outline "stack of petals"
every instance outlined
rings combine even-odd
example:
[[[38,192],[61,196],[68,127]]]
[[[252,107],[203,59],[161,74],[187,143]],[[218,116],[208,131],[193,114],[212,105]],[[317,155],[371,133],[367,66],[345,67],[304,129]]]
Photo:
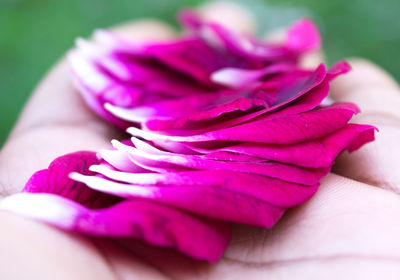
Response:
[[[275,224],[287,209],[305,202],[317,191],[320,181],[330,170],[337,155],[344,150],[353,151],[374,139],[374,127],[367,125],[349,124],[350,118],[359,111],[355,104],[327,102],[329,83],[339,75],[349,71],[349,66],[343,61],[328,69],[322,64],[315,69],[302,69],[298,62],[304,53],[319,49],[320,37],[314,24],[308,19],[300,21],[289,29],[286,40],[280,44],[258,40],[247,35],[237,33],[217,24],[204,22],[193,12],[183,12],[180,19],[188,34],[173,41],[150,43],[128,42],[109,32],[99,31],[94,34],[96,44],[78,39],[78,47],[69,53],[73,78],[89,107],[106,120],[128,131],[134,137],[123,141],[112,140],[113,149],[97,152],[79,152],[56,159],[48,169],[37,172],[26,185],[25,192],[1,201],[3,207],[66,229],[97,236],[120,238],[138,238],[154,245],[174,248],[194,258],[215,262],[221,258],[230,240],[230,222],[270,228]]]

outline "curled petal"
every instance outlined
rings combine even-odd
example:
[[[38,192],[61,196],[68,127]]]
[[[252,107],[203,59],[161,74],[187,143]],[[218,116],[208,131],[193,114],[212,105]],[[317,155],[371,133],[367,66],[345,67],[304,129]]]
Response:
[[[91,165],[101,163],[94,152],[81,151],[56,158],[49,166],[48,168],[37,172],[29,179],[23,190],[24,192],[35,193],[47,193],[56,194],[68,198],[89,208],[100,208],[109,206],[120,200],[117,198],[94,191],[88,188],[83,184],[70,179],[67,175],[72,172],[79,172],[86,175],[94,175],[94,173],[88,170]]]
[[[301,20],[297,22],[288,30],[287,39],[286,43],[288,48],[295,52],[300,53],[319,49],[321,46],[321,38],[318,29],[315,25],[311,20],[306,18]]]

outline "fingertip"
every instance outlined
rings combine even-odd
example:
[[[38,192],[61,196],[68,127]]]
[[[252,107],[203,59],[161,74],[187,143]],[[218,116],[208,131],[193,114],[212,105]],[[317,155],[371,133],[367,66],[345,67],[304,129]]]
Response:
[[[143,20],[138,20],[127,22],[123,24],[113,27],[110,29],[123,38],[129,40],[167,40],[175,37],[177,33],[176,30],[167,24],[159,20],[153,19],[141,19]]]
[[[346,60],[350,65],[352,69],[349,73],[338,79],[333,82],[332,85],[333,98],[336,99],[346,98],[343,95],[358,88],[378,87],[386,89],[394,89],[398,90],[398,87],[397,83],[391,75],[387,72],[372,62],[362,58],[350,58]]]
[[[306,53],[301,57],[299,63],[301,66],[302,67],[308,69],[314,69],[320,65],[320,64],[325,62],[325,55],[321,48],[320,50],[317,50]]]
[[[360,73],[362,69],[364,76],[370,77],[374,76],[374,82],[377,83],[384,85],[392,86],[397,88],[398,86],[396,80],[386,71],[382,68],[380,67],[376,64],[368,60],[360,58],[350,58],[349,60],[349,64],[354,68],[352,69],[357,69],[359,73]]]
[[[236,3],[230,2],[210,2],[205,4],[201,6],[198,10],[200,14],[206,21],[210,21],[215,22],[228,27],[239,32],[248,33],[250,34],[255,32],[256,28],[255,20],[251,12],[247,8],[242,5]]]
[[[399,183],[400,178],[399,174],[393,171],[395,167],[400,165],[398,144],[400,137],[400,110],[400,91],[396,82],[387,72],[371,62],[364,59],[356,58],[347,60],[353,69],[347,74],[340,77],[332,83],[331,97],[340,102],[352,102],[361,108],[361,114],[354,118],[354,122],[375,125],[379,130],[376,136],[376,140],[361,149],[350,154],[346,153],[342,154],[336,161],[334,171],[341,175],[354,179],[358,181],[367,183],[400,193]]]
[[[349,73],[340,77],[332,82],[331,98],[340,102],[354,102],[361,108],[362,113],[371,113],[388,114],[400,116],[400,113],[398,109],[400,105],[400,89],[393,77],[384,70],[375,64],[364,59],[356,58],[351,58],[348,61],[352,69]]]

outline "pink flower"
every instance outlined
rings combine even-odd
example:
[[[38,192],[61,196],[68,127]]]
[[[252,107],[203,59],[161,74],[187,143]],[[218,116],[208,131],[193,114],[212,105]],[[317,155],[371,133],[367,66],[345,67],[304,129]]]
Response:
[[[116,239],[137,238],[154,245],[166,247],[172,247],[194,258],[216,262],[222,255],[230,240],[230,229],[227,223],[221,222],[191,214],[148,200],[137,198],[125,200],[90,189],[83,184],[69,179],[68,175],[72,172],[79,172],[90,176],[94,173],[87,170],[89,166],[100,162],[94,152],[78,152],[55,159],[47,169],[39,171],[33,175],[26,185],[23,192],[9,197],[0,202],[0,208],[43,221],[63,229],[101,237],[111,237]]]
[[[269,228],[274,225],[287,208],[306,202],[318,188],[320,179],[328,173],[337,154],[344,149],[353,150],[373,138],[373,127],[349,124],[331,134],[300,143],[280,145],[251,142],[233,142],[215,143],[162,141],[144,141],[134,137],[124,143],[113,140],[114,150],[100,151],[99,156],[104,160],[103,164],[90,166],[90,170],[96,172],[102,176],[87,176],[74,173],[72,178],[85,184],[92,189],[126,199],[143,198],[202,216],[227,221]],[[140,134],[141,130],[136,129],[131,133]],[[154,135],[140,135],[150,139]]]
[[[305,52],[318,48],[320,44],[318,31],[311,21],[306,19],[297,23],[289,30],[286,42],[282,46],[260,41],[252,37],[236,33],[216,24],[204,23],[191,12],[183,12],[180,18],[190,35],[172,41],[148,44],[123,41],[114,34],[104,31],[97,31],[93,37],[102,44],[94,44],[81,39],[77,41],[77,48],[69,53],[69,58],[75,83],[89,106],[102,117],[123,128],[156,120],[166,120],[181,123],[183,118],[192,119],[205,119],[239,111],[246,111],[283,103],[295,96],[279,94],[286,100],[273,100],[273,88],[282,84],[294,87],[301,86],[305,89],[317,86],[324,79],[325,70],[321,69],[316,73],[300,70],[296,64],[299,57]],[[288,94],[302,94],[293,91]]]
[[[330,81],[351,69],[345,62],[340,62],[328,69],[322,64],[313,70],[300,68],[298,61],[303,54],[319,47],[320,39],[317,29],[310,20],[302,20],[289,29],[286,41],[279,45],[259,40],[233,31],[213,23],[205,23],[192,12],[183,12],[180,19],[190,34],[169,42],[147,43],[126,42],[109,32],[99,31],[95,35],[100,46],[79,39],[77,48],[69,53],[73,78],[89,107],[105,119],[129,132],[133,137],[122,142],[112,141],[113,149],[100,151],[97,158],[93,153],[83,152],[67,155],[55,160],[48,169],[37,172],[26,185],[24,192],[1,201],[1,207],[35,218],[65,229],[97,236],[106,236],[116,238],[140,238],[153,245],[172,247],[194,258],[215,262],[222,256],[230,240],[229,221],[268,228],[273,226],[287,209],[305,202],[317,191],[321,180],[330,170],[337,155],[344,150],[353,151],[374,139],[374,126],[348,123],[359,110],[356,105],[349,103],[337,103],[321,105],[328,95]]]

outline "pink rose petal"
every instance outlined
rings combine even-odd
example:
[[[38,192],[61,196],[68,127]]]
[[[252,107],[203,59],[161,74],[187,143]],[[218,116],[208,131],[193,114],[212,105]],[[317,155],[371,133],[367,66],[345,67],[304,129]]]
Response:
[[[232,127],[218,130],[202,134],[189,136],[172,136],[164,135],[142,130],[132,127],[126,130],[134,136],[141,137],[150,141],[155,140],[186,142],[225,141],[244,141],[265,143],[286,144],[293,144],[325,136],[345,126],[354,114],[360,111],[354,104],[348,103],[343,103],[296,115],[289,115],[275,118],[271,116]]]
[[[63,229],[97,236],[133,238],[138,238],[155,245],[175,248],[189,256],[214,262],[221,258],[230,240],[230,228],[227,223],[193,215],[146,200],[132,199],[123,201],[118,197],[100,192],[88,187],[84,184],[69,178],[70,172],[78,172],[82,174],[93,175],[94,173],[88,170],[90,165],[100,163],[94,152],[78,152],[60,157],[53,161],[47,169],[35,173],[24,188],[24,193],[13,195],[0,201],[0,208],[48,223]],[[196,238],[196,242],[192,242],[192,238]]]
[[[230,228],[228,224],[194,216],[174,209],[147,201],[134,199],[124,201],[103,209],[89,209],[74,201],[58,195],[42,193],[21,193],[9,197],[0,201],[0,209],[6,210],[47,223],[66,230],[97,236],[120,238],[130,238],[141,239],[153,245],[174,248],[194,258],[214,262],[219,261],[230,241]]]
[[[92,188],[107,193],[120,196],[127,199],[138,198],[143,198],[175,207],[203,216],[241,223],[269,228],[275,224],[285,211],[286,207],[273,205],[252,196],[247,196],[237,192],[229,191],[211,186],[187,186],[183,185],[171,186],[154,186],[156,185],[142,186],[116,182],[97,177],[78,175],[73,178],[85,183]],[[317,189],[315,188],[309,188],[309,197]]]
[[[173,143],[176,145],[183,145],[186,147],[176,147],[178,150],[183,148],[204,154],[220,151],[224,151],[258,157],[263,159],[276,161],[300,166],[316,168],[332,166],[335,159],[341,151],[346,150],[353,151],[364,144],[374,140],[374,127],[368,125],[348,124],[346,127],[322,138],[292,145],[263,144],[261,143],[245,143],[214,149],[208,149],[196,147],[186,143]]]
[[[271,204],[279,206],[293,206],[305,201],[316,191],[317,185],[308,186],[300,184],[288,182],[264,176],[242,172],[237,172],[230,170],[212,170],[186,171],[163,173],[131,173],[116,171],[100,165],[93,165],[91,169],[113,180],[140,186],[163,186],[167,187],[178,186],[189,186],[202,188],[207,186],[221,189],[254,197]],[[143,188],[144,193],[146,188]]]
[[[94,173],[89,170],[90,165],[99,164],[100,161],[94,152],[83,151],[70,154],[57,158],[50,164],[48,169],[42,170],[35,173],[28,181],[23,190],[24,192],[35,193],[49,193],[56,194],[75,201],[89,208],[100,208],[109,206],[120,200],[117,198],[94,191],[88,188],[83,184],[70,179],[67,175],[72,172],[79,172],[86,175],[94,175]]]
[[[317,169],[301,168],[295,166],[282,164],[277,162],[261,161],[258,159],[253,160],[249,157],[240,159],[239,161],[235,161],[231,158],[227,159],[218,159],[210,157],[210,155],[190,155],[162,152],[158,150],[156,153],[147,153],[136,148],[127,146],[119,143],[116,147],[127,152],[133,162],[138,163],[143,167],[154,171],[163,172],[170,172],[179,171],[180,169],[174,167],[183,167],[196,170],[228,170],[256,174],[279,179],[290,182],[308,185],[313,185],[318,183],[322,177],[329,173],[329,168],[321,168]]]

